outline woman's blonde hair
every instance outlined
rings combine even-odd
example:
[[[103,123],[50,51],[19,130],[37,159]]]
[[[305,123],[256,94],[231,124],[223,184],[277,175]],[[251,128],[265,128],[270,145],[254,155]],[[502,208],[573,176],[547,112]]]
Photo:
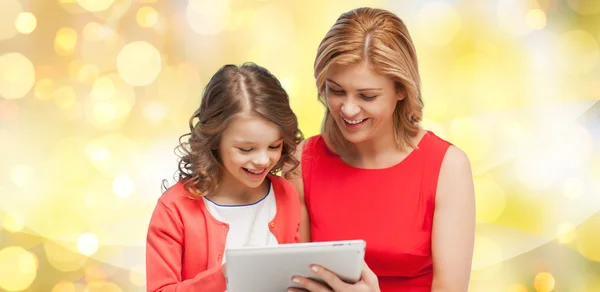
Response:
[[[423,103],[421,97],[421,86],[416,53],[412,40],[404,23],[398,16],[386,10],[370,8],[358,8],[342,14],[328,32],[318,47],[317,55],[314,65],[314,73],[320,101],[326,106],[325,80],[329,69],[333,64],[348,65],[366,61],[374,72],[387,76],[395,82],[397,88],[405,91],[406,97],[397,103],[393,117],[396,140],[400,149],[404,149],[415,146],[411,138],[415,137],[419,130],[418,123],[422,118]],[[330,148],[339,154],[349,150],[350,144],[343,136],[340,130],[330,113],[329,109],[326,109],[322,131],[322,135]]]

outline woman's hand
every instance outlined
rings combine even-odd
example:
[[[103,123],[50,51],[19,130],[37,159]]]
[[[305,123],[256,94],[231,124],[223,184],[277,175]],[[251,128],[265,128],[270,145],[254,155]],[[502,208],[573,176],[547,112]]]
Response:
[[[311,270],[327,283],[331,288],[325,286],[317,282],[301,276],[293,276],[292,281],[306,290],[295,288],[289,288],[287,292],[298,292],[302,291],[321,292],[378,292],[380,291],[377,277],[368,266],[365,262],[363,266],[361,274],[361,280],[354,284],[348,284],[339,279],[335,274],[322,267],[315,265],[311,266]]]

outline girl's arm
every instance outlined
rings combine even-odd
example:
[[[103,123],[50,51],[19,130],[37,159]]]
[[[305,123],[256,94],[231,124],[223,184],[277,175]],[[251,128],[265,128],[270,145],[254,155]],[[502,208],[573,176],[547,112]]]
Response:
[[[147,237],[146,264],[147,291],[152,292],[189,291],[226,291],[226,283],[223,271],[223,266],[212,268],[197,274],[194,278],[182,281],[181,272],[182,267],[183,239],[183,226],[179,216],[174,215],[160,200],[153,213],[150,223]]]

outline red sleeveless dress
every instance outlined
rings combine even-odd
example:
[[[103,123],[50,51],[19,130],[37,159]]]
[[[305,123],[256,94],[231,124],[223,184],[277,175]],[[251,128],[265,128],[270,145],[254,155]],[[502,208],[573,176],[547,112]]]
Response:
[[[349,166],[327,148],[322,135],[311,137],[305,143],[302,155],[302,166],[305,200],[311,222],[311,233],[312,241],[324,241],[362,239],[367,242],[365,261],[378,277],[381,291],[430,291],[433,277],[431,239],[436,190],[439,172],[446,151],[451,144],[428,131],[412,152],[401,162],[391,167],[380,169],[363,169]]]

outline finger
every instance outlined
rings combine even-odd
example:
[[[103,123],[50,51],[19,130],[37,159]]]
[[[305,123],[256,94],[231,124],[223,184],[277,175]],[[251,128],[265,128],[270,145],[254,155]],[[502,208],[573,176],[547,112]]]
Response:
[[[305,292],[310,291],[305,289],[300,288],[288,288],[287,292]]]
[[[369,267],[365,262],[362,269],[361,274],[361,278],[364,282],[368,284],[377,283],[378,281],[378,279],[376,275]]]
[[[326,269],[322,267],[317,265],[313,265],[310,269],[314,272],[334,290],[337,291],[345,291],[345,288],[347,288],[348,284],[342,281],[337,275]]]
[[[310,279],[303,277],[298,276],[294,276],[291,281],[307,290],[305,291],[318,292],[332,292],[331,290],[323,285],[322,284]],[[301,289],[299,290],[295,290],[297,291],[304,291]],[[299,288],[294,288],[297,289]]]

